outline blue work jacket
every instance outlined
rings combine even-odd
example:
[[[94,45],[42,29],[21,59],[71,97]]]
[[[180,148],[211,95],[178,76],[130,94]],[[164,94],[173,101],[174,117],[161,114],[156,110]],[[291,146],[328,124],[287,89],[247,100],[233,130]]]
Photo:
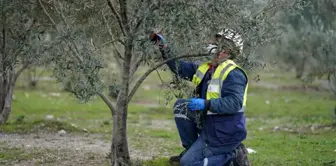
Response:
[[[201,135],[204,139],[206,144],[212,149],[212,151],[219,154],[232,151],[245,139],[247,134],[246,130],[245,117],[243,112],[237,112],[242,108],[245,89],[247,83],[247,79],[243,72],[238,67],[229,73],[227,77],[223,82],[221,92],[221,98],[215,99],[210,99],[210,105],[209,109],[211,112],[218,113],[217,115],[208,115],[206,116]],[[191,81],[198,68],[199,64],[193,63],[194,62],[172,60],[167,63],[172,72],[187,80]],[[199,85],[198,96],[201,98],[206,99],[206,94],[209,83],[211,79],[211,75],[210,71],[208,71]],[[164,50],[160,52],[164,54]]]

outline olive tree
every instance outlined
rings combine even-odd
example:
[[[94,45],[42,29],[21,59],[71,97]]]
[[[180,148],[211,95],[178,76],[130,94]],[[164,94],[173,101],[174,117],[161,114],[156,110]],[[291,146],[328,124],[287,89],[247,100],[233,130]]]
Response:
[[[329,44],[332,37],[333,39],[333,31],[336,26],[335,16],[336,18],[336,2],[332,0],[317,1],[311,0],[306,0],[306,4],[303,9],[299,12],[294,13],[283,13],[281,17],[282,17],[283,26],[282,27],[285,31],[284,35],[280,38],[279,42],[275,44],[278,59],[284,62],[289,66],[295,68],[296,73],[296,77],[301,79],[305,79],[307,74],[311,76],[315,74],[309,72],[315,70],[311,65],[311,61],[318,60],[314,57],[325,53],[317,51],[321,48],[327,48]],[[318,57],[320,63],[324,65],[324,60]],[[329,59],[329,56],[321,56],[327,59]]]
[[[150,73],[158,69],[172,59],[193,58],[203,57],[208,55],[203,48],[206,40],[223,28],[233,28],[244,36],[245,42],[244,55],[239,58],[239,62],[249,67],[260,63],[256,57],[255,49],[260,46],[273,40],[281,34],[277,29],[276,20],[273,16],[280,10],[286,10],[290,12],[300,6],[299,1],[285,0],[270,0],[260,4],[256,9],[257,1],[243,0],[237,1],[229,0],[193,1],[171,0],[167,1],[147,0],[121,0],[117,1],[109,0],[87,1],[80,2],[55,0],[51,1],[38,0],[40,6],[44,13],[59,34],[54,40],[60,41],[58,48],[53,51],[50,57],[53,62],[55,77],[62,82],[68,82],[70,91],[78,98],[87,102],[91,97],[98,95],[106,104],[110,110],[113,120],[113,126],[111,152],[111,165],[128,165],[130,161],[126,131],[128,106],[140,86]],[[166,39],[171,48],[171,56],[166,59],[162,59],[156,48],[149,40],[149,34],[155,27],[165,33]],[[115,83],[102,81],[102,72],[108,64],[102,55],[108,47],[120,70],[108,71],[110,75],[118,73]],[[104,87],[117,83],[118,91],[117,99],[113,100],[105,94]],[[149,67],[138,79],[135,74],[141,65]],[[78,13],[86,16],[78,21]],[[109,87],[109,91],[116,90]]]
[[[0,0],[0,25],[1,29],[0,38],[0,107],[0,125],[7,121],[11,111],[11,106],[14,87],[17,79],[24,70],[32,64],[37,63],[42,60],[41,58],[51,46],[46,37],[48,37],[43,33],[46,26],[37,18],[38,12],[36,9],[36,5],[27,0],[22,1],[16,0],[9,1],[7,0]]]
[[[334,30],[330,30],[319,34],[313,34],[312,37],[313,38],[320,41],[320,45],[316,48],[315,54],[312,55],[311,60],[309,64],[311,66],[309,70],[308,71],[308,79],[317,78],[326,78],[328,81],[331,92],[336,96],[336,49],[334,45],[336,41],[336,31]]]
[[[333,45],[335,42],[335,34],[336,22],[334,18],[336,17],[336,3],[331,0],[327,0],[323,1],[307,1],[309,2],[301,12],[296,13],[292,16],[285,14],[282,16],[287,20],[294,20],[289,24],[283,27],[286,32],[281,38],[277,44],[277,57],[288,65],[295,67],[297,78],[299,78],[306,82],[311,82],[317,79],[327,79],[330,85],[330,89],[335,93],[335,63],[336,53]]]

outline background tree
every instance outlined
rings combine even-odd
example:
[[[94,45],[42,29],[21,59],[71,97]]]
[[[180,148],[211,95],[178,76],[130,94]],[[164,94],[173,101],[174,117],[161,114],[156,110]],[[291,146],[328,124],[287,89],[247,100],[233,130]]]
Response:
[[[145,0],[124,0],[114,1],[110,0],[90,1],[60,1],[56,0],[50,1],[37,0],[41,9],[58,34],[52,39],[60,44],[51,53],[50,59],[53,63],[54,74],[59,81],[68,83],[68,89],[83,101],[87,101],[95,95],[99,95],[109,108],[113,119],[113,126],[111,152],[111,165],[118,165],[129,164],[130,160],[126,133],[127,125],[127,115],[128,105],[137,90],[148,75],[162,66],[169,60],[163,60],[157,50],[148,39],[149,34],[155,27],[163,30],[173,53],[171,59],[199,57],[208,55],[204,51],[205,41],[223,28],[234,28],[245,37],[245,54],[238,60],[243,66],[250,67],[261,64],[255,51],[260,46],[271,41],[281,34],[277,31],[276,20],[273,16],[280,10],[293,9],[300,5],[298,1],[284,0],[271,0],[258,4],[254,1],[245,0],[235,1],[228,0],[198,1],[189,1],[173,0],[167,1]],[[111,75],[116,74],[117,77],[109,82],[103,82],[104,67],[109,65],[106,59],[106,48],[111,52],[119,70],[107,71]],[[111,85],[118,87],[118,97],[114,100],[105,95],[104,87],[109,86],[109,92],[115,90]],[[138,79],[135,74],[141,65],[149,67]]]
[[[270,59],[275,60],[284,67],[290,69],[294,68],[296,73],[296,78],[301,79],[304,84],[319,84],[319,87],[329,88],[336,98],[336,51],[334,46],[333,46],[336,40],[336,20],[335,22],[336,14],[336,1],[330,0],[319,1],[307,0],[303,9],[296,13],[282,13],[280,17],[283,23],[282,28],[285,33],[282,36],[277,42],[271,44],[268,48],[273,48],[268,50],[270,55]],[[334,115],[336,110],[331,110]],[[335,122],[335,116],[332,116]],[[270,50],[274,51],[272,54]]]
[[[38,70],[41,69],[42,65],[34,64],[31,65],[27,68],[25,73],[23,73],[26,82],[25,82],[27,87],[33,89],[37,87],[39,80],[40,82],[41,77],[45,72],[47,70]]]
[[[285,63],[290,67],[294,67],[296,72],[296,77],[306,82],[311,82],[316,80],[325,79],[329,81],[330,88],[335,94],[335,69],[336,55],[335,48],[332,46],[335,41],[335,34],[336,22],[334,18],[336,17],[336,2],[329,0],[323,1],[307,1],[307,5],[299,12],[295,15],[292,15],[285,13],[281,16],[286,24],[282,27],[286,33],[281,37],[278,43],[274,44],[277,59]]]
[[[0,90],[0,124],[5,123],[8,119],[10,113],[13,93],[16,80],[24,70],[32,64],[38,61],[41,61],[41,57],[45,54],[47,49],[50,47],[50,43],[48,42],[45,33],[45,25],[37,19],[36,5],[28,1],[21,1],[15,0],[11,1],[5,0],[0,0],[0,24],[1,28],[0,39]]]

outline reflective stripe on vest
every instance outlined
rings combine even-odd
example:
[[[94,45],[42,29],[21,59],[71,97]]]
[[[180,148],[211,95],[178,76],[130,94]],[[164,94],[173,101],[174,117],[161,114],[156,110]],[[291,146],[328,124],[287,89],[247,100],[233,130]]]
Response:
[[[213,99],[219,98],[222,96],[221,91],[223,82],[227,77],[230,72],[234,69],[237,68],[241,69],[246,77],[247,79],[247,75],[244,70],[237,65],[231,60],[226,60],[226,61],[219,65],[216,69],[212,77],[207,89],[206,99],[208,100]],[[205,63],[200,66],[199,67],[193,77],[192,82],[197,86],[198,86],[204,77],[209,68],[209,63]],[[237,112],[244,112],[246,105],[246,101],[248,85],[247,83],[245,90],[242,108]],[[213,115],[218,114],[208,111],[207,114],[209,115]]]
[[[209,67],[208,63],[205,63],[200,66],[198,68],[196,72],[193,76],[192,82],[196,85],[196,86],[200,84],[205,75],[209,68]]]

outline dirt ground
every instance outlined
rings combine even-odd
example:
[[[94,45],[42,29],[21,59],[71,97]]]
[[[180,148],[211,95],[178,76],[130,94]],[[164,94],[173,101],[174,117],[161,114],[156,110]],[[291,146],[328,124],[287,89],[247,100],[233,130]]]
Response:
[[[6,134],[2,133],[0,136],[0,150],[18,148],[23,150],[18,154],[17,159],[6,161],[0,161],[0,165],[4,163],[7,166],[13,165],[18,166],[49,165],[61,166],[80,165],[86,165],[90,166],[99,165],[107,165],[108,161],[106,157],[110,148],[110,142],[105,138],[104,140],[104,135],[90,134],[67,134],[63,136],[56,133],[55,134],[51,133],[29,134],[25,135],[15,134]],[[130,154],[133,159],[150,159],[152,155],[135,150],[130,146]]]

